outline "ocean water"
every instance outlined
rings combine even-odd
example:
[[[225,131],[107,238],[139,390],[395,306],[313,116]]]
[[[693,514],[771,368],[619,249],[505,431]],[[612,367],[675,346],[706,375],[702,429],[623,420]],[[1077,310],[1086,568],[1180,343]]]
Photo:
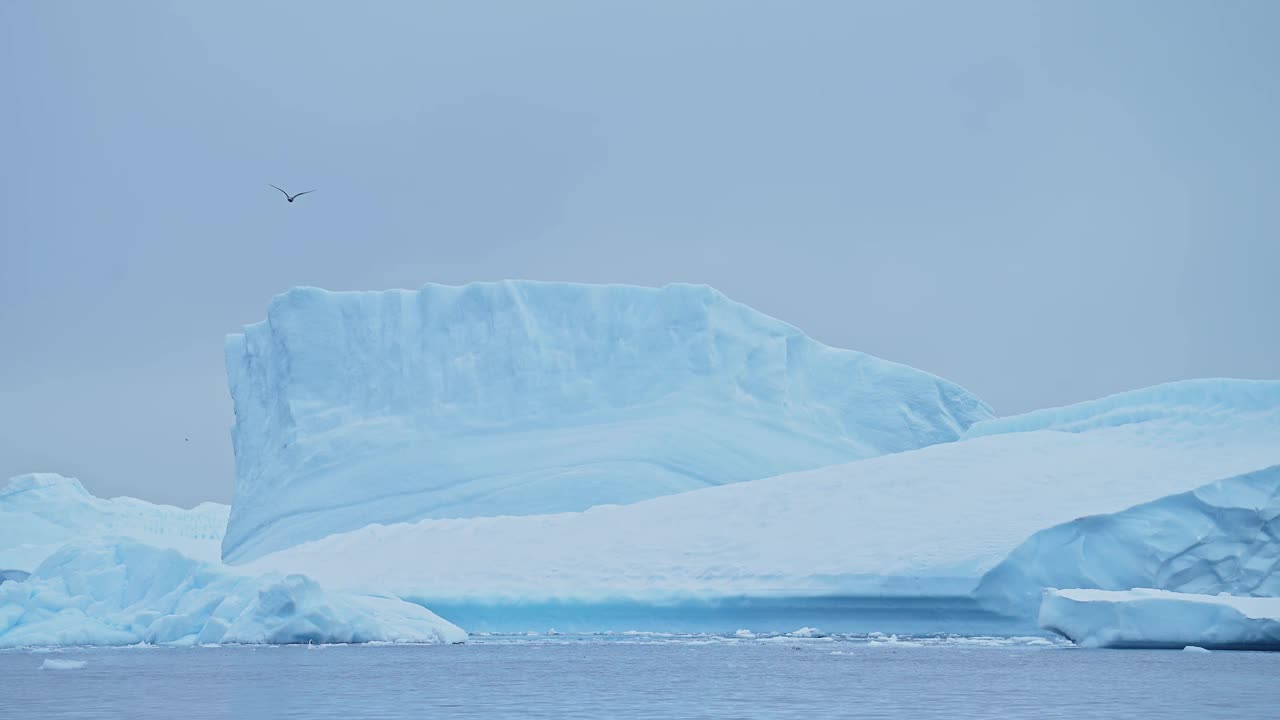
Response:
[[[273,718],[913,718],[1280,718],[1280,653],[1085,650],[1037,639],[951,638],[769,638],[625,635],[609,637],[480,637],[458,646],[375,646],[70,649],[54,653],[17,650],[0,652],[0,718]]]

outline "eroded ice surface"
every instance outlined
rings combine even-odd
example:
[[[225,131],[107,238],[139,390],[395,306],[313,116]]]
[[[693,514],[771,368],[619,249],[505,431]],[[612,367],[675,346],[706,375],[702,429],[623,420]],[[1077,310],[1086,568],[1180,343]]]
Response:
[[[217,564],[191,559],[174,550],[153,547],[129,540],[66,545],[48,558],[25,581],[0,583],[0,647],[85,645],[117,646],[141,643],[185,645],[217,643],[273,644],[389,641],[428,643],[465,641],[466,633],[421,607],[395,599],[324,590],[314,581],[302,575],[239,575]]]
[[[218,558],[229,511],[228,506],[214,503],[202,503],[190,509],[155,504],[129,497],[105,499],[90,495],[78,480],[51,473],[37,473],[13,477],[0,492],[0,570],[31,571],[61,546],[70,541],[113,536],[132,538],[157,547],[174,548],[193,558],[210,561]]]
[[[438,609],[445,607],[498,617],[538,605],[577,608],[578,629],[610,629],[607,611],[629,602],[671,605],[688,599],[810,596],[971,599],[982,577],[1037,532],[1090,515],[1117,513],[1140,504],[1280,463],[1280,384],[1207,380],[1164,386],[1053,412],[1073,422],[1069,430],[1020,427],[1018,420],[1000,421],[1017,430],[819,469],[581,512],[539,516],[434,520],[388,526],[376,525],[301,545],[249,564],[257,570],[306,571],[327,584],[394,592]],[[1174,544],[1202,523],[1202,506],[1171,500],[1166,505]],[[1257,514],[1226,535],[1255,533],[1261,556],[1274,552],[1274,540],[1259,535]],[[1160,554],[1142,547],[1144,535],[1159,534],[1166,528],[1143,525],[1124,531],[1141,556]],[[1255,496],[1219,500],[1251,508]],[[1194,495],[1201,502],[1212,503],[1212,489]],[[1117,520],[1147,522],[1141,512]],[[1211,552],[1231,552],[1227,541]],[[952,612],[929,605],[924,612]],[[1105,551],[1090,562],[1105,562]],[[913,603],[899,602],[905,614]]]
[[[983,579],[978,595],[989,605],[1027,614],[1040,604],[1042,587],[1063,587],[1111,590],[1150,587],[1187,593],[1280,596],[1280,465],[1255,472],[1216,481],[1188,492],[1171,495],[1115,513],[1085,517],[1035,533]]]
[[[236,489],[223,557],[237,563],[282,548],[378,522],[577,511],[599,504],[621,503],[829,465],[954,440],[974,422],[992,417],[986,405],[960,387],[917,369],[817,343],[795,328],[740,304],[705,286],[671,285],[662,289],[503,281],[455,287],[428,285],[419,291],[333,292],[301,287],[274,298],[264,321],[226,339],[226,359],[235,410]]]
[[[1138,648],[1183,648],[1189,646],[1208,649],[1249,649],[1280,650],[1280,597],[1245,597],[1192,594],[1150,589],[1115,591],[1085,589],[1045,590],[1040,612],[1041,627],[1064,635],[1083,647]]]

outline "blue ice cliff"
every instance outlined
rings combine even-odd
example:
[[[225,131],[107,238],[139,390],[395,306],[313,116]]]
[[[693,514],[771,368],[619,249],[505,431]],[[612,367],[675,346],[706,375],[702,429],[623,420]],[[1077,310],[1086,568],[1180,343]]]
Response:
[[[222,552],[232,563],[365,525],[426,519],[552,513],[625,503],[882,455],[955,440],[973,423],[992,417],[986,405],[958,386],[924,372],[859,353],[826,347],[796,329],[702,286],[674,285],[659,288],[500,281],[456,287],[429,285],[418,291],[332,292],[301,287],[274,298],[265,320],[226,340],[226,359],[235,412],[236,490]]]

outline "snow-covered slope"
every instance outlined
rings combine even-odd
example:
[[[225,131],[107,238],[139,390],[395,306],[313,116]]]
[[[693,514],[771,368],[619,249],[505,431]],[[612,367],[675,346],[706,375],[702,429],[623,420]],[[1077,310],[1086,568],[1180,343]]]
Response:
[[[193,558],[212,560],[218,557],[229,510],[228,506],[205,502],[191,509],[155,504],[128,497],[102,499],[89,494],[78,480],[49,473],[15,476],[0,492],[0,570],[31,571],[58,548],[69,541],[110,536],[133,538],[158,547],[174,548]]]
[[[1110,591],[1086,589],[1046,590],[1040,612],[1041,626],[1067,637],[1083,647],[1100,648],[1184,648],[1189,646],[1208,649],[1252,650],[1280,650],[1280,597],[1236,597],[1225,594],[1214,595],[1190,594],[1143,588],[1127,591]]]
[[[825,347],[797,330],[701,286],[673,285],[661,289],[503,281],[455,287],[429,285],[420,290],[348,293],[298,288],[273,299],[265,320],[226,340],[226,360],[235,410],[236,489],[223,555],[233,562],[376,522],[560,512],[649,498],[903,451],[955,439],[974,422],[990,418],[989,409],[970,393],[933,375],[856,352]]]
[[[421,607],[395,599],[326,591],[304,575],[246,577],[230,572],[223,566],[191,559],[174,550],[156,548],[129,540],[69,544],[48,557],[26,581],[0,583],[0,647],[79,645],[129,645],[140,643],[187,645],[211,643],[402,642],[461,642],[467,637],[463,631]]]
[[[578,629],[614,629],[602,610],[621,602],[661,605],[692,598],[876,597],[973,599],[979,580],[1034,533],[1088,515],[1117,512],[1151,500],[1280,463],[1280,384],[1208,380],[1150,389],[1087,405],[1100,411],[1092,415],[1076,407],[1054,411],[1059,418],[1073,418],[1070,430],[1033,429],[1025,419],[1001,420],[1016,433],[977,433],[973,439],[808,471],[576,513],[538,516],[439,520],[367,528],[315,541],[262,558],[250,567],[305,572],[328,584],[390,591],[411,598],[472,629],[500,629],[503,614],[538,603],[577,607]],[[1118,424],[1126,401],[1148,407],[1163,397],[1179,399]],[[900,601],[894,608],[908,614],[917,605]],[[893,620],[881,617],[879,629],[891,632]],[[938,630],[953,628],[943,610]],[[782,630],[793,618],[779,619]]]
[[[1040,604],[1042,587],[1118,590],[1143,587],[1197,594],[1230,594],[1280,597],[1280,465],[1222,480],[1110,514],[1085,516],[1035,533],[982,579],[978,594],[988,606],[1026,613]]]

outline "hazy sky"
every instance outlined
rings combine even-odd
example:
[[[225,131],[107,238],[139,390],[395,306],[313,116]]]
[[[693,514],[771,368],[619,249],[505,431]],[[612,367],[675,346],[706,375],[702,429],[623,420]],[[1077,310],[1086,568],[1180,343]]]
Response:
[[[263,317],[269,297],[294,285],[370,289],[510,278],[661,284],[674,281],[707,283],[818,338],[932,371],[968,387],[1005,414],[1201,375],[1280,378],[1280,2],[684,2],[48,2],[8,0],[0,8],[0,478],[40,469],[79,476],[92,491],[184,504],[229,499],[234,481],[222,336]],[[265,183],[319,191],[289,205]]]

